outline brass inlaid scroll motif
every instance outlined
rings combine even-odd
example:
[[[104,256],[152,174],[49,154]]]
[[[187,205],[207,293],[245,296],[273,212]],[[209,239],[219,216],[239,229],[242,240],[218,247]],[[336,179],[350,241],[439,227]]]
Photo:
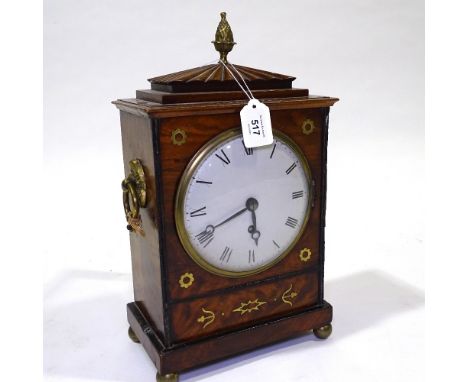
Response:
[[[298,296],[298,292],[292,291],[293,285],[291,284],[289,288],[282,294],[282,301],[287,304],[291,306],[293,305],[293,299]]]
[[[206,309],[204,308],[202,308],[202,313],[203,311],[204,315],[201,315],[196,321],[202,324],[203,324],[203,329],[207,327],[209,325],[215,320],[216,316],[214,312]]]
[[[244,313],[249,313],[253,311],[259,311],[259,308],[263,305],[267,303],[262,301],[261,300],[260,302],[258,298],[252,301],[250,300],[247,302],[242,302],[240,306],[233,310],[233,312],[238,312],[242,315],[246,314]]]

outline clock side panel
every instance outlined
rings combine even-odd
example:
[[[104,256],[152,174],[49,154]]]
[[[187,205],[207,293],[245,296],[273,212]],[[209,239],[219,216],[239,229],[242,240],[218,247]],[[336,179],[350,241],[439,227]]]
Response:
[[[157,173],[155,157],[154,140],[154,120],[128,113],[120,112],[125,177],[130,173],[129,162],[134,159],[139,159],[142,163],[144,169],[147,186],[147,206],[140,209],[144,236],[130,231],[130,239],[132,266],[132,272],[135,301],[148,319],[154,329],[161,333],[163,339],[168,331],[165,325],[165,319],[163,313],[163,291],[160,252],[160,224],[159,217],[161,212],[159,206],[160,197],[157,193]],[[123,216],[122,216],[122,225],[126,224]]]
[[[322,220],[323,166],[324,135],[326,131],[324,116],[328,114],[328,108],[313,108],[309,109],[275,110],[271,112],[273,127],[289,136],[299,147],[305,155],[312,174],[314,198],[308,221],[303,234],[286,257],[272,267],[258,274],[240,278],[230,278],[213,274],[198,266],[185,251],[177,235],[174,212],[176,192],[183,173],[192,156],[206,143],[220,133],[232,128],[240,128],[240,119],[238,111],[219,115],[200,115],[188,117],[178,117],[162,119],[159,138],[161,147],[160,158],[164,200],[164,228],[166,244],[166,259],[168,291],[168,301],[173,303],[196,296],[202,296],[226,289],[235,289],[261,282],[268,282],[300,272],[315,274],[316,270],[321,268],[323,257],[321,244],[323,228]],[[319,300],[321,301],[322,271],[318,272],[317,279]],[[174,141],[174,136],[178,134],[184,139]]]
[[[319,232],[319,249],[318,253],[319,259],[319,300],[323,302],[324,300],[324,277],[325,255],[325,237],[326,215],[327,180],[327,172],[328,140],[329,118],[330,107],[322,108],[322,116],[321,114],[322,121],[321,144],[321,171],[319,175],[320,179],[320,203],[318,212],[319,214],[320,227]]]

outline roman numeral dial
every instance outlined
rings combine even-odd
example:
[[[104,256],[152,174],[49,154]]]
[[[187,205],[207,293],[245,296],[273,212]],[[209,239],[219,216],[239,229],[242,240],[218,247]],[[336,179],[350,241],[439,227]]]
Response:
[[[245,145],[244,141],[242,139],[242,143],[245,151],[245,154],[249,156],[252,155],[253,155],[253,148],[247,148]]]
[[[204,247],[202,248],[206,248],[211,242],[214,238],[214,232],[212,231],[204,231],[195,236],[200,245]]]
[[[296,192],[292,192],[292,199],[302,198],[304,195],[304,191],[294,191]]]
[[[205,184],[210,185],[214,183],[210,181],[200,180],[196,180],[196,183],[203,184]]]
[[[220,152],[220,154],[215,154],[216,157],[220,160],[226,165],[229,165],[231,162],[229,158],[223,149],[221,149]]]
[[[296,228],[298,223],[298,220],[294,218],[290,217],[289,216],[286,220],[286,221],[285,225],[292,228]]]
[[[249,263],[255,263],[255,250],[249,250]]]
[[[230,131],[222,134],[212,142],[199,149],[198,153],[180,179],[180,186],[175,209],[182,208],[183,214],[176,215],[177,230],[187,254],[193,258],[197,264],[205,268],[210,272],[232,277],[243,276],[258,272],[271,266],[282,256],[287,256],[303,232],[310,208],[309,201],[309,191],[311,187],[311,178],[307,163],[299,147],[282,133],[276,133],[273,144],[261,147],[247,148],[240,133],[234,134]]]
[[[206,206],[205,206],[190,212],[190,216],[193,217],[205,216],[206,214]]]
[[[293,163],[287,168],[288,169],[284,172],[288,175],[297,167],[297,163]]]
[[[233,250],[231,248],[227,247],[226,246],[222,253],[220,257],[221,262],[229,262],[231,254]]]

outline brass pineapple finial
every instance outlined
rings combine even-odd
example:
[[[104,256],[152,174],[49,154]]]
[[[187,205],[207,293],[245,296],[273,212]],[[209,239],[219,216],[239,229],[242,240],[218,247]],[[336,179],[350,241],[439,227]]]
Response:
[[[227,55],[232,49],[235,44],[232,31],[230,26],[226,18],[226,12],[220,12],[221,19],[217,28],[215,36],[215,41],[211,41],[214,45],[216,50],[220,53],[220,60],[225,63],[227,63]]]

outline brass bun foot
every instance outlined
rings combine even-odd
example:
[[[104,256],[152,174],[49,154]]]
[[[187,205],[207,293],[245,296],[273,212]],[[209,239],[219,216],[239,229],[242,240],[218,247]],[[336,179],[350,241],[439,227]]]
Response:
[[[140,343],[140,341],[131,327],[129,327],[128,330],[128,335],[131,340],[136,343]]]
[[[158,372],[156,376],[156,381],[159,382],[178,382],[179,380],[179,375],[174,373],[162,375]]]
[[[332,326],[330,323],[319,328],[313,330],[314,335],[318,338],[321,339],[326,339],[331,335],[332,331]]]

